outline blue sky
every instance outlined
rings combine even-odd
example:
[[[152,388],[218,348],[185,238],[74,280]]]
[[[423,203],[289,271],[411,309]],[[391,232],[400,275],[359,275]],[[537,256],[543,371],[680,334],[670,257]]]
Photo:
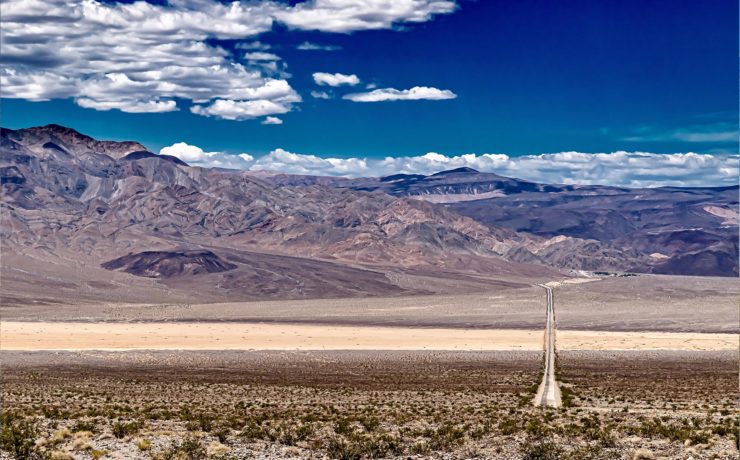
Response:
[[[313,0],[286,4],[272,2],[238,2],[238,11],[212,0],[173,0],[168,6],[133,3],[99,3],[113,23],[106,30],[95,30],[95,11],[84,10],[77,1],[46,1],[46,7],[12,0],[4,6],[2,126],[16,128],[58,122],[99,138],[139,140],[154,151],[178,143],[196,146],[204,152],[245,153],[254,158],[279,150],[323,157],[372,159],[421,156],[432,151],[450,157],[471,153],[506,153],[509,157],[573,151],[586,152],[640,151],[653,153],[737,154],[738,2],[726,0],[543,1],[451,1],[398,0],[393,9],[367,2],[366,12],[343,5],[341,0]],[[90,30],[84,39],[74,37],[75,30],[49,22],[51,7]],[[28,45],[31,25],[48,22]],[[118,16],[128,24],[106,36]]]

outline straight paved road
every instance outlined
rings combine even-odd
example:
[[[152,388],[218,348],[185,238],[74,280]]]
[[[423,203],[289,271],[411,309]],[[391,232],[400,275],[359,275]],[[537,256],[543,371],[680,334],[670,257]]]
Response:
[[[534,401],[535,406],[561,407],[561,403],[560,392],[555,377],[555,338],[554,309],[553,292],[551,287],[544,285],[539,285],[546,290],[546,315],[545,338],[545,361],[543,378]]]

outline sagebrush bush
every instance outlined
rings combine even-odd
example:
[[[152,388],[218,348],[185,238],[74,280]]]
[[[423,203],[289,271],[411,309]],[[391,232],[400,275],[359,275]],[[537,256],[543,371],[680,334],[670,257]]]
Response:
[[[40,458],[40,454],[35,447],[35,440],[37,435],[37,431],[34,423],[12,413],[3,413],[0,417],[0,445],[2,449],[12,454],[16,459],[23,460]]]

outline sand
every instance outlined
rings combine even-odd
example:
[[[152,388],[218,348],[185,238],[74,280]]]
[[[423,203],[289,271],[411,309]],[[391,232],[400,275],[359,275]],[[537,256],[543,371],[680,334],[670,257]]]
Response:
[[[472,329],[318,325],[314,324],[274,324],[231,322],[107,323],[75,322],[7,322],[0,322],[0,350],[132,350],[139,349],[162,350],[437,350],[460,351],[505,350],[541,350],[543,345],[543,331],[536,329]],[[558,331],[557,336],[557,350],[716,350],[737,349],[738,334],[569,331]]]
[[[541,347],[542,331],[463,329],[372,327],[243,323],[98,323],[50,322],[2,322],[0,326],[0,350],[83,350],[87,349],[116,350],[136,349],[229,350],[448,350],[535,350]]]
[[[740,338],[739,334],[717,333],[685,333],[663,332],[615,332],[593,331],[557,331],[556,346],[558,350],[567,351],[631,350],[644,351],[659,350],[704,351],[737,350]]]

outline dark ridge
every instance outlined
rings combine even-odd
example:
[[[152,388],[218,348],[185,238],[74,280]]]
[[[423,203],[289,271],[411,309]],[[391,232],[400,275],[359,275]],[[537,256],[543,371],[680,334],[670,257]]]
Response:
[[[396,175],[391,175],[379,178],[380,182],[390,182],[400,180],[421,180],[427,177],[425,175],[417,174],[394,174]]]
[[[69,153],[61,147],[59,145],[52,142],[46,142],[42,147],[46,149],[49,149],[58,151],[65,154]]]
[[[737,250],[732,254],[724,252],[708,250],[691,253],[678,255],[656,266],[652,271],[659,274],[681,275],[692,276],[738,276],[738,267],[736,258]]]
[[[7,137],[16,132],[17,131],[8,128],[2,127],[0,127],[0,137],[4,137],[3,138]]]
[[[237,265],[225,261],[214,253],[208,250],[183,250],[181,251],[148,251],[126,255],[101,264],[103,268],[110,270],[120,270],[138,276],[154,278],[169,278],[183,276],[225,272],[237,268]]]
[[[51,132],[55,134],[68,135],[74,136],[82,138],[89,140],[94,140],[93,138],[87,135],[83,134],[76,130],[72,128],[67,127],[57,124],[50,124],[42,126],[23,129],[29,131],[34,131]]]
[[[461,173],[468,174],[477,174],[480,172],[472,168],[466,167],[461,167],[455,169],[438,172],[436,173],[431,175],[430,177],[447,175],[452,174],[457,174]]]
[[[148,151],[136,151],[128,154],[120,160],[123,161],[132,161],[149,158],[157,158],[162,160],[171,162],[183,166],[190,166],[185,162],[176,157],[168,155],[158,155]]]

